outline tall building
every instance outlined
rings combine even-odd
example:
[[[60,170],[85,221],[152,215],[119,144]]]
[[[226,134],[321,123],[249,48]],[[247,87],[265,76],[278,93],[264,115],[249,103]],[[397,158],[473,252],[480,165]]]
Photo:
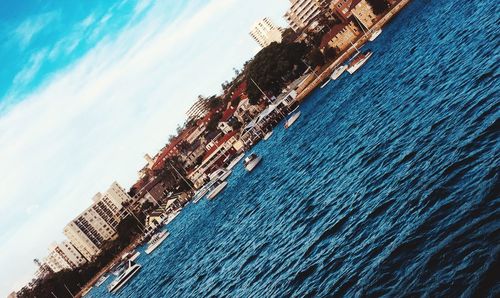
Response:
[[[267,47],[267,46],[273,42],[281,42],[281,36],[282,32],[280,28],[273,23],[270,19],[265,18],[255,22],[250,31],[250,34],[255,41],[263,48]]]
[[[86,263],[86,260],[80,252],[68,241],[64,241],[58,244],[54,243],[49,249],[49,254],[45,261],[48,266],[55,272],[60,271],[64,269],[73,269],[77,268]]]
[[[185,114],[188,116],[188,120],[194,119],[201,118],[209,111],[208,101],[209,100],[201,96],[199,96],[198,99]]]
[[[130,196],[115,181],[108,190],[104,194],[98,193],[93,197],[94,203],[80,214],[64,228],[64,233],[70,241],[73,246],[84,256],[86,260],[90,260],[95,256],[100,253],[101,248],[105,241],[115,239],[117,235],[116,229],[120,221],[125,217],[127,213],[123,206],[124,202],[131,200]]]
[[[290,0],[291,6],[287,11],[284,16],[285,19],[290,26],[295,32],[309,25],[314,18],[320,14],[321,10],[320,3],[316,0]]]

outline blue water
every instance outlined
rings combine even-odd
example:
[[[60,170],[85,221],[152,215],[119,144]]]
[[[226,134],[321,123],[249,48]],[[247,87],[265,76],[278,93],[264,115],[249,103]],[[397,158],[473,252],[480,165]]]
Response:
[[[253,150],[264,157],[260,166],[248,175],[239,164],[225,191],[214,200],[189,205],[168,228],[172,234],[150,257],[143,255],[137,261],[143,265],[142,271],[116,297],[291,297],[358,296],[499,296],[500,212],[500,121],[498,77],[499,47],[499,8],[495,1],[453,1],[437,0],[413,2],[388,26],[377,40],[369,45],[375,54],[363,68],[353,76],[347,75],[312,94],[301,106],[302,117],[287,132],[279,125],[270,140],[258,144]],[[93,291],[90,296],[108,296],[104,286]]]

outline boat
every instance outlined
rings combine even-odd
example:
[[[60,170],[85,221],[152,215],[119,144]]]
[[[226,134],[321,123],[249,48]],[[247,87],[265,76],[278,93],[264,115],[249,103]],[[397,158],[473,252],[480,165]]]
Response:
[[[136,252],[131,256],[130,256],[129,260],[134,261],[139,257],[140,253],[141,252]]]
[[[211,200],[217,196],[227,185],[228,184],[227,181],[219,181],[219,183],[215,183],[213,187],[209,193],[208,192],[207,199],[210,200]]]
[[[268,140],[272,135],[273,134],[273,130],[272,130],[268,132],[264,135],[263,139],[265,140]]]
[[[259,164],[262,158],[263,157],[261,157],[254,153],[251,153],[244,161],[244,166],[247,171],[250,172]]]
[[[301,115],[301,111],[299,111],[290,116],[290,118],[285,122],[284,126],[285,128],[289,128],[299,117]]]
[[[370,35],[369,39],[370,41],[374,41],[382,32],[382,29],[378,29],[376,30],[370,30],[371,35]]]
[[[128,260],[126,268],[108,287],[108,291],[111,293],[115,293],[125,285],[140,269],[141,265],[137,264],[132,261]]]
[[[325,87],[330,81],[330,78],[328,78],[327,81],[326,81],[319,87],[321,88]]]
[[[330,76],[332,80],[336,80],[338,78],[344,73],[347,68],[347,65],[342,65],[338,67],[337,67]]]
[[[146,254],[150,254],[153,251],[169,236],[169,232],[167,231],[162,231],[152,236],[148,243],[148,246],[146,250],[145,249]]]
[[[95,285],[97,287],[101,286],[109,277],[109,275],[104,275],[100,277],[97,281]]]
[[[290,115],[294,113],[296,111],[297,111],[300,105],[297,105],[294,109],[289,112],[288,115]]]
[[[208,185],[205,185],[197,191],[193,197],[193,203],[198,203],[208,192],[210,188],[209,189]]]
[[[224,168],[220,168],[212,173],[208,176],[211,181],[220,180],[218,181],[223,181],[227,179],[228,177],[232,172],[232,170],[228,170]]]
[[[180,214],[181,210],[178,210],[174,212],[168,214],[167,217],[164,222],[164,225],[168,225],[171,222]]]
[[[245,154],[243,153],[242,153],[236,157],[236,158],[232,160],[230,164],[226,167],[226,169],[231,170],[232,170],[237,163],[244,158]]]
[[[358,54],[354,56],[354,57],[349,64],[347,71],[351,74],[352,74],[365,64],[368,59],[372,56],[373,52],[369,51],[368,51],[364,53],[358,52]]]

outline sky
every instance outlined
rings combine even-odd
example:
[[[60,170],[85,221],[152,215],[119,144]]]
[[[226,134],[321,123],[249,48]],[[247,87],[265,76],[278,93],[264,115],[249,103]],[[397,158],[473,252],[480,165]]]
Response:
[[[260,18],[269,17],[281,26],[285,26],[282,16],[290,4],[288,0],[199,0],[177,1],[103,1],[93,0],[79,1],[5,0],[0,2],[0,263],[0,297],[20,288],[31,278],[36,269],[32,259],[46,257],[51,242],[64,240],[62,230],[69,221],[90,205],[92,196],[99,191],[105,191],[115,180],[127,189],[137,180],[137,171],[145,165],[144,153],[154,154],[163,147],[178,125],[185,121],[185,113],[199,94],[207,96],[221,92],[221,83],[234,77],[234,68],[239,68],[258,51],[258,47],[248,34],[251,25]]]

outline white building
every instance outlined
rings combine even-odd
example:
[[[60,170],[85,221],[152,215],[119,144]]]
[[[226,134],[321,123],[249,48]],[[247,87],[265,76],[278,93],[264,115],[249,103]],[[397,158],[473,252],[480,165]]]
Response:
[[[46,265],[50,267],[53,272],[58,272],[65,269],[75,269],[87,262],[86,260],[80,252],[68,241],[64,241],[58,244],[54,243],[50,246],[49,250],[49,254],[45,260]]]
[[[285,14],[284,17],[287,22],[294,31],[297,31],[307,26],[320,12],[320,6],[319,1],[315,0],[290,0],[291,5]]]
[[[106,192],[105,194],[97,193],[93,198],[94,203],[80,214],[64,228],[64,233],[73,245],[88,261],[101,252],[101,248],[105,241],[115,239],[117,236],[116,229],[119,223],[127,214],[123,207],[123,203],[132,199],[115,181]]]
[[[282,38],[281,39],[282,30],[277,26],[268,18],[263,19],[258,21],[251,27],[250,34],[255,41],[263,48],[267,47],[267,46],[273,42],[281,42]]]

